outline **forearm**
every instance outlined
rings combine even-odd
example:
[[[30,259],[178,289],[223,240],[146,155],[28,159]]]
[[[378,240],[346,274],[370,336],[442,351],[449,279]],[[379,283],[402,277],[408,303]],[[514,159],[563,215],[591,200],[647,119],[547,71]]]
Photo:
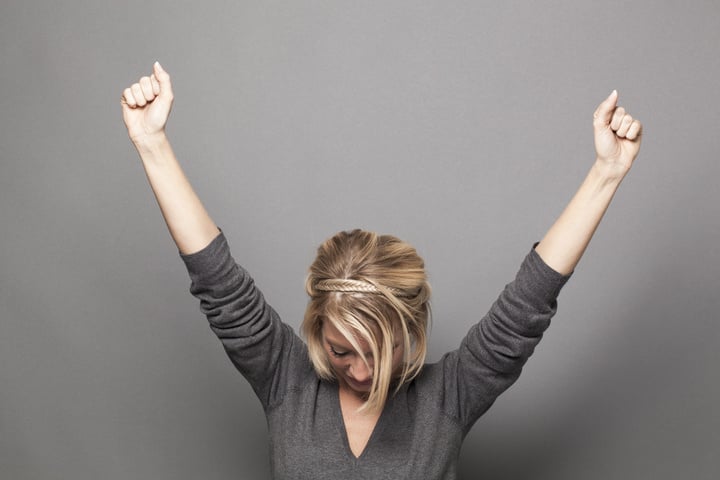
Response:
[[[583,254],[611,201],[623,177],[609,172],[597,161],[570,202],[562,213],[545,235],[535,250],[547,265],[562,274],[568,274],[573,271]]]
[[[197,252],[209,244],[218,234],[219,230],[208,214],[184,173],[174,154],[167,137],[162,133],[150,139],[135,143],[136,148],[141,158],[148,179],[171,235],[181,253],[186,254]]]

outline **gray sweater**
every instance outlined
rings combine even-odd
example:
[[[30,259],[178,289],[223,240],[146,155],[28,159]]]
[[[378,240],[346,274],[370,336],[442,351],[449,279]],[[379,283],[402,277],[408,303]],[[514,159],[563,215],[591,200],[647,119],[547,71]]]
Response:
[[[388,400],[364,451],[357,459],[350,450],[340,408],[337,383],[320,380],[315,374],[304,343],[267,303],[247,272],[233,261],[225,237],[221,232],[203,251],[182,256],[191,278],[191,293],[200,299],[202,310],[233,363],[249,382],[260,400],[266,414],[270,437],[271,472],[275,479],[455,479],[461,443],[473,424],[518,377],[524,364],[541,338],[556,310],[556,297],[569,276],[563,276],[547,266],[533,249],[525,258],[514,281],[507,285],[486,315],[471,328],[458,349],[444,355],[439,362],[426,365],[418,376]]]

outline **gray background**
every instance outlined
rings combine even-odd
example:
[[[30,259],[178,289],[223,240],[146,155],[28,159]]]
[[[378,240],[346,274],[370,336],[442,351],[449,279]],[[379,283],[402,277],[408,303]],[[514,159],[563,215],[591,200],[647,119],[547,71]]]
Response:
[[[268,461],[264,417],[250,389],[233,369],[187,291],[189,283],[121,121],[120,92],[160,60],[173,77],[176,99],[168,130],[177,153],[205,204],[230,240],[236,258],[248,267],[283,318],[297,328],[305,305],[303,279],[317,244],[334,232],[356,226],[395,234],[415,244],[426,260],[434,290],[435,321],[430,342],[431,360],[456,346],[469,326],[479,319],[578,186],[593,161],[591,115],[597,103],[616,87],[627,110],[645,122],[646,132],[640,157],[618,194],[582,263],[560,297],[560,311],[521,378],[476,425],[464,445],[460,464],[464,478],[606,479],[610,478],[717,479],[720,441],[718,362],[720,290],[719,140],[720,6],[716,1],[389,2],[85,1],[51,2],[4,0],[0,7],[0,428],[0,475],[3,479],[266,478]]]

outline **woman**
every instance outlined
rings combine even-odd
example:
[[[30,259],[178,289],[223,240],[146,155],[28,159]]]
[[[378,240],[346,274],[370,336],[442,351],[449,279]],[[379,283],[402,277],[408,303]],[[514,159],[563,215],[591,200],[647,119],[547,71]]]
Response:
[[[225,238],[205,210],[182,171],[164,133],[173,99],[170,77],[156,62],[151,76],[142,78],[122,93],[122,112],[130,138],[134,143],[171,234],[188,269],[192,281],[191,292],[201,300],[201,307],[234,364],[249,381],[265,409],[271,438],[271,466],[274,478],[313,479],[335,478],[454,479],[462,440],[475,422],[516,379],[555,312],[557,295],[577,264],[618,187],[639,152],[642,125],[618,106],[616,90],[598,106],[593,118],[597,159],[570,204],[542,239],[525,258],[514,281],[507,285],[486,316],[468,332],[459,349],[445,355],[438,363],[424,365],[430,290],[422,260],[411,246],[394,237],[357,230],[339,233],[321,245],[305,285],[310,299],[302,326],[307,345],[267,305],[248,274],[232,260]]]

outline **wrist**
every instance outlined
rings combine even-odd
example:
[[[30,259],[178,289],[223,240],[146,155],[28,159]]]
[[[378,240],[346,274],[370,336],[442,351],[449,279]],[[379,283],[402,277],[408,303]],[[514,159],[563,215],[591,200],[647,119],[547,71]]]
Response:
[[[140,136],[131,137],[131,140],[141,157],[145,154],[151,154],[161,149],[170,143],[163,129],[155,133],[139,135]]]
[[[598,181],[605,185],[612,186],[618,186],[630,169],[599,158],[596,158],[595,162],[592,167],[590,174]]]

